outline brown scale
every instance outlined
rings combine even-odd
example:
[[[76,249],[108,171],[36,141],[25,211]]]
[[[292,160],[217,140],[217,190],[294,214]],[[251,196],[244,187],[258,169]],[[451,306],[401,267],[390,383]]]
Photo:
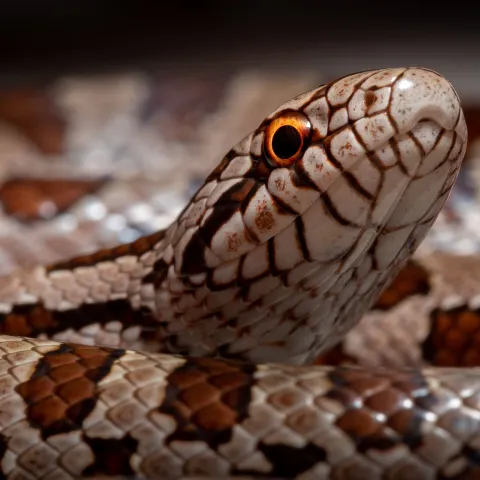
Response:
[[[164,237],[166,231],[162,230],[149,235],[144,236],[133,242],[127,244],[123,244],[113,248],[102,249],[91,254],[80,256],[64,261],[53,264],[47,267],[47,271],[50,272],[57,270],[70,270],[79,267],[90,266],[103,261],[110,261],[122,256],[131,255],[138,257],[150,250]]]
[[[0,201],[5,212],[18,220],[27,222],[50,219],[68,209],[85,195],[96,191],[106,183],[107,179],[90,180],[46,179],[12,178],[3,184],[0,188]]]
[[[385,450],[405,442],[412,450],[421,445],[422,432],[421,427],[425,417],[435,400],[429,391],[427,382],[419,372],[398,372],[392,377],[391,371],[387,376],[382,370],[367,371],[362,369],[353,369],[346,367],[340,367],[332,371],[328,375],[334,386],[325,396],[342,404],[345,410],[336,420],[335,425],[349,435],[355,442],[360,452],[364,453],[370,449]],[[414,399],[414,408],[405,407],[407,398]],[[382,413],[387,417],[385,421],[378,419],[377,413]]]
[[[175,440],[194,441],[199,440],[205,442],[214,450],[231,439],[233,428],[247,418],[251,399],[251,392],[254,382],[255,366],[238,362],[213,359],[188,358],[186,363],[170,374],[167,379],[168,383],[163,404],[159,408],[159,412],[174,416],[178,429],[168,437],[167,443]],[[302,447],[293,447],[288,445],[259,442],[257,446],[272,466],[268,478],[294,478],[308,470],[316,463],[326,459],[326,453],[324,449],[309,443]],[[231,473],[237,475],[258,475],[260,471],[235,469]]]
[[[429,363],[436,366],[451,367],[476,367],[480,366],[480,309],[472,310],[467,305],[449,310],[443,310],[439,308],[432,311],[430,318],[431,325],[430,332],[422,346],[423,357]]]
[[[39,362],[30,378],[16,387],[16,391],[25,401],[27,405],[26,418],[33,427],[39,429],[43,439],[53,435],[82,429],[82,423],[95,407],[97,400],[97,384],[109,374],[114,361],[124,355],[124,350],[71,344],[63,344],[56,350],[45,354]]]
[[[226,442],[230,437],[232,428],[246,417],[251,398],[251,389],[254,379],[255,366],[236,362],[211,359],[189,358],[185,364],[170,374],[167,379],[168,383],[164,403],[159,407],[159,411],[173,416],[176,420],[178,426],[176,431],[169,437],[169,441],[178,440],[201,439],[212,445]]]

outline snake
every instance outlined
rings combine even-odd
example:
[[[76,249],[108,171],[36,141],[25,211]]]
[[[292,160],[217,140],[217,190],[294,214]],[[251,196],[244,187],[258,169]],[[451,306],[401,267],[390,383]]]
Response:
[[[184,479],[480,479],[480,402],[478,286],[476,258],[456,259],[438,254],[419,261],[414,255],[446,201],[460,169],[467,145],[467,129],[459,97],[451,83],[438,73],[425,68],[413,67],[364,71],[337,79],[300,95],[280,106],[223,157],[170,227],[131,242],[47,265],[21,268],[0,278],[0,478],[61,480],[87,478]],[[371,329],[382,331],[384,342],[369,342]]]

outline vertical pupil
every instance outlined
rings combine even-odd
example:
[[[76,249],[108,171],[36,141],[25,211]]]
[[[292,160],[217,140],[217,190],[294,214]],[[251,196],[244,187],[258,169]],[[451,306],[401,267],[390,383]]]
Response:
[[[282,159],[288,159],[297,153],[301,146],[302,140],[301,136],[297,129],[290,125],[284,125],[277,129],[272,140],[272,148],[275,155]]]

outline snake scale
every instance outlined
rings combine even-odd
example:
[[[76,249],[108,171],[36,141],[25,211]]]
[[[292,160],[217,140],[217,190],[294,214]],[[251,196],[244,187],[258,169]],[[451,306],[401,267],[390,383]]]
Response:
[[[0,280],[0,478],[63,480],[81,478],[210,479],[244,478],[295,479],[480,479],[480,374],[474,367],[480,363],[474,259],[464,261],[465,278],[448,277],[450,259],[433,257],[425,262],[410,259],[440,212],[454,183],[466,149],[467,131],[458,95],[448,81],[435,72],[421,68],[396,68],[352,74],[300,95],[278,108],[227,153],[169,228],[121,246],[50,265],[18,270]],[[368,329],[381,327],[387,335],[396,330],[395,319],[404,329],[397,342],[405,356],[369,357]],[[336,346],[347,359],[335,365],[311,365],[315,358]],[[405,298],[428,294],[435,299],[432,304],[401,314]],[[339,343],[364,316],[365,331],[349,343]],[[449,300],[447,290],[461,287],[470,298]],[[440,264],[447,276],[427,278]],[[354,351],[361,351],[357,366],[348,364]],[[316,363],[334,359],[328,353]]]

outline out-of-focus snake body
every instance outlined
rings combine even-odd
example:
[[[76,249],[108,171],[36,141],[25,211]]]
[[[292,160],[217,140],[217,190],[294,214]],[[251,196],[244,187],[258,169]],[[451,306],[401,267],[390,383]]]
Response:
[[[441,210],[458,173],[466,149],[467,132],[458,97],[451,85],[437,73],[419,67],[364,72],[348,76],[296,97],[276,110],[252,133],[231,149],[170,228],[123,246],[49,266],[17,271],[0,282],[0,479],[65,479],[99,477],[169,479],[187,478],[358,479],[480,478],[480,374],[476,369],[479,347],[474,278],[428,277],[442,259],[414,263],[410,259]],[[337,347],[347,364],[357,352],[360,366],[303,366],[336,345],[373,305],[363,332]],[[385,348],[398,330],[392,318],[408,332],[396,337],[403,346],[382,357],[369,354],[368,329],[379,327],[378,310],[385,322]],[[415,315],[401,311],[407,296],[435,298]],[[450,294],[461,283],[464,297],[452,302]],[[423,364],[465,366],[467,368],[437,368]],[[400,276],[380,295],[400,271]]]

